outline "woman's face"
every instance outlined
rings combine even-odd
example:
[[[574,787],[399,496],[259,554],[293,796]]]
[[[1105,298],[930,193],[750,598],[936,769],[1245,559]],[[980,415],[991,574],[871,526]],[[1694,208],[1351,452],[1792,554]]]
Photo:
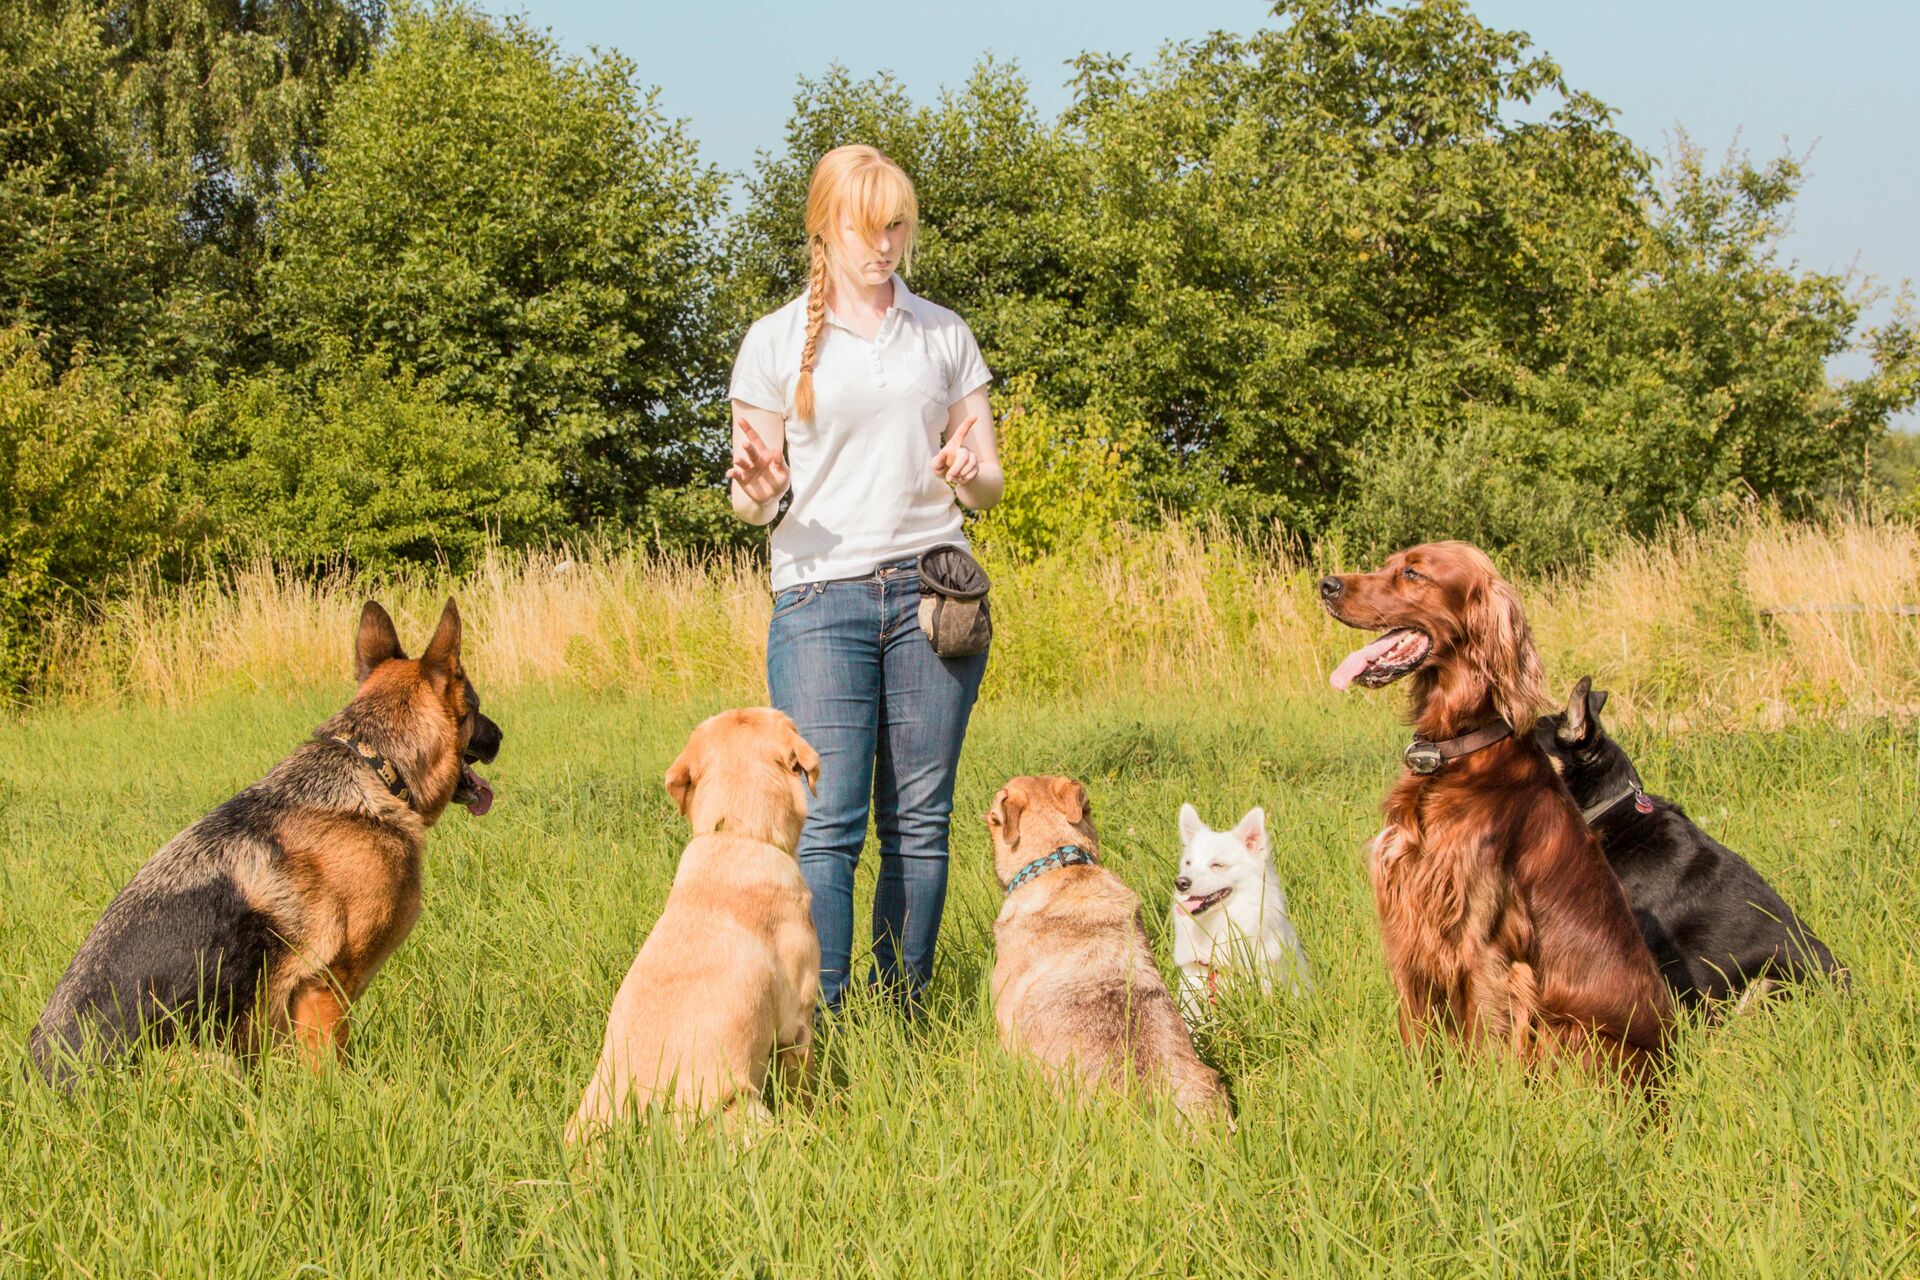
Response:
[[[839,220],[832,246],[839,269],[849,279],[871,287],[885,284],[891,277],[897,266],[906,241],[906,227],[904,222],[896,222],[880,230],[873,241],[865,240],[850,215],[843,214]]]

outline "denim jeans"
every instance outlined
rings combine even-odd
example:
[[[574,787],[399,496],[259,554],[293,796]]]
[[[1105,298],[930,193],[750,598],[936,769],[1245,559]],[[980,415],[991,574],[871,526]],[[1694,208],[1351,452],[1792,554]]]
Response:
[[[855,872],[872,810],[881,861],[873,908],[873,963],[868,983],[910,1006],[930,979],[946,891],[949,821],[960,749],[988,655],[946,660],[935,655],[917,620],[921,584],[914,559],[885,564],[866,578],[808,583],[778,592],[769,632],[767,659],[770,698],[821,756],[820,781],[801,836],[797,861],[812,893],[812,910],[821,948],[821,1002],[827,1008],[837,1006],[847,986],[852,946]]]

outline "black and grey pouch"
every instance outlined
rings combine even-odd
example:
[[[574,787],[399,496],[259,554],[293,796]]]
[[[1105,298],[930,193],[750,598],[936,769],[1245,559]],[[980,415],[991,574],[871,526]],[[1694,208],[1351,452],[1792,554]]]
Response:
[[[921,584],[919,622],[937,656],[944,658],[960,658],[984,653],[991,643],[992,631],[988,597],[990,583],[984,569],[964,547],[945,544],[922,553],[918,562]]]

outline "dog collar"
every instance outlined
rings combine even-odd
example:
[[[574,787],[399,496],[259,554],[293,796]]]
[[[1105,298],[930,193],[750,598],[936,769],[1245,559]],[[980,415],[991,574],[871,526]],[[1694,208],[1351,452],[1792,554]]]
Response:
[[[1629,798],[1634,800],[1636,810],[1644,815],[1654,812],[1654,805],[1636,771],[1629,769],[1629,785],[1623,790],[1609,798],[1583,809],[1582,816],[1589,826]]]
[[[1485,748],[1512,735],[1512,726],[1503,718],[1492,724],[1460,736],[1436,742],[1416,736],[1403,753],[1403,759],[1409,771],[1421,775],[1432,775],[1450,761]]]
[[[1023,866],[1008,883],[1005,892],[1009,895],[1025,883],[1055,868],[1077,865],[1093,864],[1095,860],[1093,853],[1081,846],[1068,844],[1060,846],[1046,855]]]
[[[392,794],[406,804],[411,805],[410,791],[393,763],[367,743],[349,735],[332,733],[330,740],[345,746],[370,768]]]

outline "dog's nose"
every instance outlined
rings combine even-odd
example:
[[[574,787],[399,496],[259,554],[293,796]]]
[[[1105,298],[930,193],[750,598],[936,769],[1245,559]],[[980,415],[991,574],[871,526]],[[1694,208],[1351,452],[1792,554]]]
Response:
[[[1341,594],[1343,587],[1342,580],[1336,576],[1329,575],[1321,579],[1318,585],[1319,591],[1323,599],[1332,600]]]
[[[1174,885],[1177,891],[1184,893],[1191,889],[1192,883],[1191,879],[1184,876],[1180,876],[1174,881]]]

